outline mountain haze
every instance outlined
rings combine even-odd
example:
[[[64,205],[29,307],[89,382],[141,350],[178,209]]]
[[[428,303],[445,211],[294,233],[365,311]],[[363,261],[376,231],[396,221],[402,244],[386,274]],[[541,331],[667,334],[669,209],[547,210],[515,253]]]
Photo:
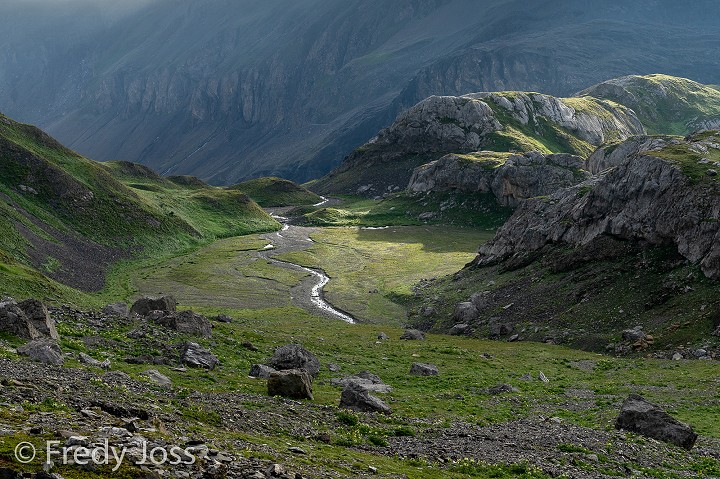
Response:
[[[709,14],[715,4],[705,1],[680,6],[676,2],[647,0],[624,4],[608,1],[521,2],[510,0],[407,0],[379,3],[363,1],[228,1],[150,0],[120,7],[81,0],[33,2],[4,2],[0,9],[0,26],[6,34],[0,44],[0,110],[18,119],[38,124],[76,151],[99,160],[119,159],[142,162],[166,174],[192,174],[216,184],[230,184],[246,178],[271,175],[303,180],[320,176],[338,164],[348,153],[391,122],[398,113],[430,95],[458,95],[473,91],[522,90],[567,95],[615,76],[663,72],[717,84],[720,24]]]

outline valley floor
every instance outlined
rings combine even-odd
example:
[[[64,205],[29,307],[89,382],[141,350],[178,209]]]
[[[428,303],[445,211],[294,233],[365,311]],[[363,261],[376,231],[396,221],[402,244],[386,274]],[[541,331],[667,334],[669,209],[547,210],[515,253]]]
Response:
[[[19,359],[15,349],[23,342],[6,335],[0,336],[0,431],[0,466],[37,470],[38,463],[19,467],[12,450],[20,440],[39,445],[68,431],[99,441],[111,426],[127,427],[126,419],[134,415],[136,432],[156,444],[197,445],[214,453],[193,467],[159,468],[166,477],[255,477],[272,463],[282,463],[293,474],[309,478],[355,478],[364,476],[417,479],[490,477],[539,479],[563,476],[571,478],[639,477],[671,478],[720,476],[720,369],[715,361],[669,361],[615,358],[539,343],[506,343],[430,334],[425,341],[400,341],[406,309],[418,281],[452,274],[473,258],[478,245],[492,234],[486,231],[436,226],[291,228],[282,232],[293,241],[280,241],[276,233],[225,238],[197,251],[148,266],[127,288],[145,294],[169,293],[179,298],[181,305],[207,315],[228,314],[232,323],[214,323],[212,338],[199,340],[139,320],[127,321],[66,308],[54,310],[63,349],[69,354],[64,368],[42,366]],[[267,397],[266,381],[247,376],[251,364],[264,363],[278,346],[298,342],[318,356],[323,367],[313,385],[314,401],[293,401]],[[637,392],[693,426],[701,436],[692,452],[614,429],[613,423],[623,399]],[[394,390],[381,396],[394,410],[390,416],[348,412],[337,408],[341,392],[330,380],[366,370],[378,375]],[[323,270],[331,279],[324,295],[330,303],[356,317],[358,325],[315,314],[305,299],[312,287],[306,271],[274,265],[271,258]],[[177,367],[177,346],[187,340],[197,341],[218,356],[222,364],[210,371]],[[105,477],[150,477],[129,466],[116,473],[60,465],[54,470],[66,478]],[[413,362],[435,363],[441,375],[432,377],[410,376],[409,369]],[[110,373],[78,362],[79,352],[112,362]],[[154,368],[171,380],[170,388],[154,384],[144,372]],[[498,394],[489,390],[503,383],[515,388]],[[155,364],[127,360],[149,354]],[[381,331],[390,339],[377,341]],[[539,380],[541,371],[549,382]]]

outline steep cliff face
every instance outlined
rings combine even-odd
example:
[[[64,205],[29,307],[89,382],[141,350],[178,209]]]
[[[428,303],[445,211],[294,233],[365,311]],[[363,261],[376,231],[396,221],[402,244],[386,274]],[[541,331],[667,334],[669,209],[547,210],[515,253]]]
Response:
[[[567,153],[588,156],[600,143],[625,139],[631,135],[644,133],[644,129],[632,111],[611,101],[593,99],[589,97],[560,99],[539,93],[503,92],[499,93],[478,93],[455,97],[431,97],[400,114],[391,126],[383,130],[373,139],[353,152],[340,167],[313,185],[316,190],[323,192],[359,193],[373,195],[405,188],[415,167],[445,154],[471,152],[483,149],[501,152],[517,151],[522,152],[537,151],[544,154]],[[433,172],[450,163],[442,162],[433,166]]]
[[[720,159],[719,133],[714,130],[682,141],[657,139],[651,146],[656,149],[637,152],[637,142],[632,140],[628,153],[619,164],[582,184],[559,191],[547,198],[531,200],[523,203],[513,216],[498,232],[494,239],[481,247],[474,265],[481,266],[502,262],[514,256],[530,255],[549,244],[586,245],[603,234],[628,241],[643,242],[653,245],[671,245],[688,261],[699,264],[706,277],[720,279],[720,184],[717,180],[717,166]]]
[[[20,2],[11,0],[0,5],[0,26],[7,37],[0,43],[0,109],[16,117],[41,125],[75,150],[101,160],[118,158],[144,162],[165,173],[188,173],[226,185],[251,176],[274,175],[304,180],[323,175],[352,150],[389,124],[398,113],[429,96],[512,89],[541,91],[564,95],[607,78],[633,71],[682,73],[707,82],[713,81],[720,60],[705,53],[714,49],[713,38],[720,28],[705,13],[714,6],[709,0],[680,8],[676,2],[645,0],[622,6],[613,1],[552,2],[539,9],[528,9],[525,1],[405,0],[387,3],[271,0],[267,2],[160,0],[97,6],[90,2]],[[700,27],[709,34],[700,38],[695,34]]]
[[[445,191],[457,191],[475,193],[492,193],[501,205],[515,207],[526,199],[551,194],[562,188],[577,184],[589,178],[590,173],[582,169],[585,161],[579,156],[564,154],[554,154],[546,155],[536,152],[530,152],[522,155],[482,151],[465,155],[450,154],[415,169],[407,190],[417,193]]]

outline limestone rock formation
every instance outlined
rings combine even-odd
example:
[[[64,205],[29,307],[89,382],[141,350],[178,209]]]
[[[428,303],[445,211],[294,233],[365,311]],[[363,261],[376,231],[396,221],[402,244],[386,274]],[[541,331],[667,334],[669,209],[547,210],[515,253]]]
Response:
[[[524,199],[552,194],[559,189],[577,184],[589,178],[591,174],[584,170],[584,160],[579,156],[567,154],[555,154],[545,155],[538,152],[531,152],[523,154],[505,154],[483,151],[466,155],[449,154],[437,160],[416,168],[408,186],[409,191],[418,192],[456,190],[468,192],[493,193],[500,204],[507,206],[516,206]]]
[[[570,153],[586,156],[604,142],[623,140],[633,135],[643,134],[645,129],[632,111],[614,102],[587,97],[562,99],[537,93],[504,92],[500,93],[476,93],[459,96],[431,96],[400,114],[392,124],[367,143],[354,151],[339,168],[317,182],[313,188],[321,192],[344,192],[375,196],[407,186],[412,169],[450,153],[458,155],[481,150],[557,153]],[[493,173],[474,168],[467,179],[452,169],[444,176],[441,170],[452,162],[454,158],[445,158],[437,164],[431,164],[418,171],[410,185],[413,191],[429,191],[434,180],[441,188],[459,184],[471,191],[486,191],[492,188]],[[536,155],[512,161],[509,166],[531,166],[541,158]],[[522,187],[524,170],[514,173]],[[568,158],[562,157],[557,166],[567,166]],[[501,181],[493,190],[503,190]],[[456,163],[455,169],[467,166]],[[434,174],[440,175],[436,181],[431,178]],[[574,158],[569,163],[578,163]]]
[[[486,265],[535,252],[549,244],[583,245],[602,235],[609,235],[621,239],[644,242],[653,245],[673,244],[681,255],[690,261],[699,264],[706,276],[720,279],[720,203],[718,199],[718,185],[713,178],[704,174],[706,164],[715,162],[705,157],[718,154],[711,151],[720,133],[707,132],[699,136],[676,142],[671,150],[649,151],[632,154],[612,161],[619,162],[616,166],[576,186],[558,191],[549,197],[530,200],[523,203],[511,218],[497,233],[494,239],[481,247],[473,265]],[[634,146],[637,140],[630,140]]]

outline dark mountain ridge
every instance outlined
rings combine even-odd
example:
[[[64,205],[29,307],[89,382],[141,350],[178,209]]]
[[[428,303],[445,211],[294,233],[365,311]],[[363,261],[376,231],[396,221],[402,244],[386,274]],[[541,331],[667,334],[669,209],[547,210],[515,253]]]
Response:
[[[254,176],[281,176],[301,181],[320,176],[336,165],[354,147],[365,142],[404,109],[433,94],[456,95],[474,91],[523,90],[565,95],[615,76],[659,71],[686,76],[707,83],[717,83],[720,26],[709,14],[711,1],[681,7],[674,2],[648,0],[619,5],[615,2],[537,2],[530,7],[520,1],[410,0],[379,4],[358,0],[347,2],[308,1],[232,2],[148,1],[118,12],[76,1],[54,5],[12,2],[0,6],[0,24],[8,34],[0,44],[0,59],[6,67],[0,74],[0,107],[10,115],[40,125],[76,151],[100,160],[123,159],[145,163],[165,174],[192,174],[216,184],[229,184]]]

